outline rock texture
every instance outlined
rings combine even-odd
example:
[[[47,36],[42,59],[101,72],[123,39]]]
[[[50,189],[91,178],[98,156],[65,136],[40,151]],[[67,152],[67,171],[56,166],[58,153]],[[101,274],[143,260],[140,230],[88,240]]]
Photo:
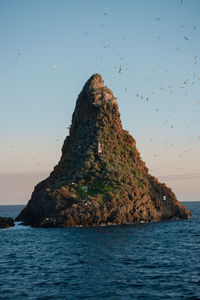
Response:
[[[117,102],[111,90],[106,87],[102,78],[99,74],[95,74],[87,81],[78,98],[73,116],[69,134],[63,143],[61,159],[48,178],[38,184],[35,188],[31,198],[27,205],[17,218],[25,224],[40,227],[90,226],[96,226],[108,224],[121,224],[147,222],[156,222],[165,220],[186,219],[191,217],[190,213],[176,198],[172,190],[149,174],[146,165],[141,159],[140,154],[137,149],[135,140],[122,126]]]
[[[10,226],[14,226],[14,220],[12,218],[8,217],[0,217],[0,229],[3,228],[9,228]]]

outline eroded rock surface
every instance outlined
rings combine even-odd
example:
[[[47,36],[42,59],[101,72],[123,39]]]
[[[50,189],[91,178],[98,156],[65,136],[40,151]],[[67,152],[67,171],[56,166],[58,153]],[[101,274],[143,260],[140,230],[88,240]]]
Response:
[[[38,184],[35,188],[30,200],[17,219],[28,225],[43,227],[88,226],[97,226],[105,224],[121,224],[147,222],[156,222],[164,220],[185,219],[192,217],[190,213],[176,198],[172,190],[149,174],[148,169],[142,160],[136,146],[135,140],[122,126],[117,102],[111,90],[106,87],[102,78],[99,74],[95,74],[85,84],[77,100],[69,135],[64,142],[61,159],[48,178]]]
[[[0,229],[3,228],[9,228],[10,226],[14,226],[14,220],[12,218],[8,217],[0,217]]]

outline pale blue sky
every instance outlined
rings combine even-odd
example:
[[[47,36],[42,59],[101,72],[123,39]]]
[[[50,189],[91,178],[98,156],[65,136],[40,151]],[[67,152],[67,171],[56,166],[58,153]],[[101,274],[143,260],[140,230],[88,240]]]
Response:
[[[32,178],[29,182],[29,194],[33,188],[30,183],[34,184],[51,171],[60,158],[62,144],[68,130],[77,97],[85,82],[94,73],[101,73],[106,85],[111,89],[118,100],[123,125],[136,139],[138,148],[151,173],[171,185],[181,200],[198,200],[200,189],[198,184],[200,177],[200,58],[200,0],[194,0],[149,0],[100,0],[64,0],[31,0],[0,0],[0,7],[0,101],[1,105],[0,118],[1,151],[0,162],[0,180],[5,183],[6,191],[0,186],[0,203],[25,203],[30,195],[25,194],[27,187],[23,177]],[[21,192],[16,191],[14,178],[21,178]]]

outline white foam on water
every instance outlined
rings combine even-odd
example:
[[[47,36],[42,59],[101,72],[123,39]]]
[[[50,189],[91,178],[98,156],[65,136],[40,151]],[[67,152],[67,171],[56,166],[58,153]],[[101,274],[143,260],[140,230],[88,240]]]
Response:
[[[27,229],[32,229],[32,227],[28,225],[26,226],[24,226],[20,221],[16,221],[14,222],[15,226],[12,226],[8,229],[16,230]]]

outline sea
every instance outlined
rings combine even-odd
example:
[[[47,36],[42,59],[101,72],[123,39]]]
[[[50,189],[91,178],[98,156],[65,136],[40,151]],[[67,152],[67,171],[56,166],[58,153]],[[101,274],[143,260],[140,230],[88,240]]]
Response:
[[[0,230],[0,299],[22,300],[27,299],[33,300],[40,299],[92,299],[96,300],[103,299],[187,299],[200,299],[200,202],[185,202],[184,205],[192,212],[193,218],[188,220],[180,220],[165,222],[136,225],[110,226],[95,228],[79,228],[43,229],[20,225],[17,222],[15,227]],[[16,217],[23,207],[19,206],[0,206],[0,216]]]

